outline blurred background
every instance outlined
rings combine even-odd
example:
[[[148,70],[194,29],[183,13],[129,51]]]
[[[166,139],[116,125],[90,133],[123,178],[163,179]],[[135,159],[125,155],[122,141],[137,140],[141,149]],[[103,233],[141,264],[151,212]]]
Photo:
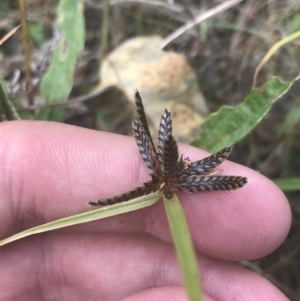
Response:
[[[154,132],[160,115],[167,106],[173,113],[174,131],[178,140],[189,143],[201,136],[201,125],[207,116],[222,106],[234,106],[242,102],[252,89],[255,70],[267,52],[276,42],[300,30],[300,2],[296,0],[245,0],[182,32],[177,38],[168,39],[169,35],[206,12],[228,1],[212,0],[109,1],[85,0],[83,4],[85,39],[75,66],[71,89],[68,99],[59,99],[65,109],[51,119],[85,127],[127,135],[131,135],[132,106],[134,90],[138,88],[142,96],[151,127]],[[289,236],[277,250],[265,258],[240,263],[269,279],[292,300],[300,300],[300,139],[300,85],[297,81],[285,96],[276,101],[266,116],[247,136],[237,143],[230,159],[259,171],[271,179],[290,179],[294,185],[282,186],[289,200],[293,213],[293,223]],[[28,108],[41,108],[43,104],[39,89],[40,82],[51,62],[53,48],[60,36],[56,23],[59,14],[58,1],[27,0],[26,5],[27,30],[30,50],[30,59],[27,70],[24,52],[24,37],[20,28],[0,46],[0,77],[4,80],[10,91],[19,101],[17,108],[20,114],[30,114]],[[272,76],[276,76],[285,81],[291,81],[300,74],[300,40],[299,37],[278,50],[259,72],[256,85],[260,86]],[[20,1],[0,0],[0,39],[20,24]],[[28,69],[30,69],[31,85],[28,93]]]

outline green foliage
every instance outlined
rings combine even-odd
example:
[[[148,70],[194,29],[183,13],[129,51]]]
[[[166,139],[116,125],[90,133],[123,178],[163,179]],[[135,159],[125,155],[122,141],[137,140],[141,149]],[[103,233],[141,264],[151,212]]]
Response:
[[[218,112],[211,114],[205,121],[202,126],[203,133],[200,139],[192,142],[192,145],[209,151],[213,153],[225,147],[233,144],[240,140],[252,130],[269,111],[273,103],[285,94],[289,90],[292,85],[300,76],[291,82],[283,82],[276,78],[272,78],[261,88],[252,90],[242,103],[232,108],[230,107],[221,107]]]
[[[281,178],[275,179],[273,180],[276,185],[280,187],[279,188],[285,192],[292,191],[299,191],[300,189],[300,178],[298,177],[299,178],[295,177],[297,178]]]
[[[280,135],[292,129],[300,120],[300,105],[298,104],[296,104],[291,110],[288,114],[286,120],[281,124],[279,128],[278,133]]]
[[[38,24],[31,25],[29,30],[29,34],[32,40],[39,45],[41,45],[44,41],[44,28],[42,24],[40,23],[36,23]]]
[[[50,67],[42,79],[41,84],[41,92],[45,101],[45,104],[50,104],[54,102],[62,101],[67,99],[72,88],[73,82],[73,75],[78,54],[83,49],[84,43],[84,29],[83,6],[83,0],[66,0],[64,1],[60,1],[57,11],[57,26],[61,35],[61,37],[54,50]],[[36,114],[36,119],[44,119],[49,120],[62,121],[63,119],[64,107],[55,107],[42,109]]]
[[[291,34],[300,30],[300,12],[297,12],[294,14],[287,20],[286,25],[287,30],[289,34]]]

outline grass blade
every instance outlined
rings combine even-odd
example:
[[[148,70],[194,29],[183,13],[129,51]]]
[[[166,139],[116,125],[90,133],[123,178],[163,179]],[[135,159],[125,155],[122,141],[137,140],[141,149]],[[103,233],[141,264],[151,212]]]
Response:
[[[60,2],[57,9],[57,26],[61,35],[61,37],[54,50],[53,53],[51,65],[42,79],[41,84],[41,91],[46,105],[56,102],[67,100],[73,85],[73,75],[78,54],[84,48],[84,35],[83,0],[66,0]],[[36,114],[36,119],[42,119],[59,121],[63,121],[63,116],[64,108],[60,107],[42,109]]]
[[[196,255],[193,245],[189,230],[185,216],[182,207],[177,197],[174,193],[171,199],[164,198],[164,203],[171,232],[173,240],[175,247],[177,257],[183,280],[184,286],[188,296],[189,301],[202,301],[202,293]]]
[[[282,190],[286,192],[291,191],[300,191],[300,177],[296,177],[294,178],[283,178],[273,179],[273,182]]]
[[[41,225],[34,227],[16,234],[0,241],[0,246],[4,245],[28,236],[53,230],[70,226],[89,222],[113,216],[124,213],[133,211],[149,206],[153,204],[160,199],[160,193],[153,193],[146,196],[139,197],[127,202],[117,204],[109,206],[101,207],[101,208],[78,214],[60,219]]]
[[[259,72],[262,68],[267,62],[277,51],[278,50],[285,45],[300,37],[300,31],[298,31],[282,39],[273,45],[263,58],[256,69],[253,78],[253,87],[255,87],[257,78]]]
[[[252,90],[242,103],[232,108],[228,107],[223,107],[217,112],[209,116],[205,121],[202,126],[203,133],[200,139],[198,139],[191,144],[193,145],[214,153],[221,149],[234,144],[241,139],[251,131],[269,111],[275,101],[282,97],[300,77],[300,75],[290,82],[283,82],[276,78],[272,78],[261,88]]]

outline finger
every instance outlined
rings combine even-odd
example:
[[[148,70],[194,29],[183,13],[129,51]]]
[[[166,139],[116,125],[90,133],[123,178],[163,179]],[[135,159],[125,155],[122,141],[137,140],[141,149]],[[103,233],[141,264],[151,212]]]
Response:
[[[195,194],[177,193],[183,207],[196,248],[199,251],[210,256],[226,260],[246,260],[259,258],[268,254],[278,247],[286,237],[289,231],[291,223],[291,211],[287,200],[285,196],[272,181],[257,172],[244,167],[238,166],[229,162],[224,162],[222,174],[235,175],[241,175],[248,178],[248,183],[242,188],[234,191],[214,192],[206,192]],[[164,240],[170,241],[170,233],[168,229],[167,222],[164,218],[165,214],[163,209],[158,210],[148,211],[146,228],[149,233]]]
[[[2,236],[65,216],[89,210],[88,200],[109,197],[133,188],[148,178],[147,171],[139,157],[133,138],[103,133],[66,125],[44,122],[9,122],[1,124],[0,157],[0,169],[4,179],[0,184],[0,197],[6,202],[1,202],[1,212],[10,212],[3,217],[1,228]],[[290,226],[291,215],[287,200],[278,188],[259,173],[230,162],[223,162],[221,174],[248,176],[248,185],[238,190],[232,191],[191,194],[178,193],[186,214],[197,250],[215,257],[231,260],[257,258],[270,252],[280,244],[286,235]],[[79,229],[99,231],[120,231],[124,232],[145,231],[167,241],[171,241],[163,206],[161,202],[153,206],[139,211],[92,223]],[[194,160],[205,157],[207,153],[192,147],[181,145],[179,150]]]
[[[0,182],[1,212],[6,212],[0,221],[2,237],[5,233],[19,230],[50,221],[54,219],[96,208],[87,204],[91,200],[113,195],[118,192],[130,189],[133,184],[141,181],[147,177],[147,172],[141,164],[140,159],[136,152],[136,148],[133,140],[127,137],[108,134],[72,126],[46,122],[9,122],[0,124],[0,171],[3,178]]]
[[[176,300],[177,301],[188,301],[187,295],[182,287],[174,286],[170,286],[172,287],[164,287],[149,289],[133,295],[122,300],[123,301],[138,301],[142,300],[147,301],[151,301],[155,300],[164,301]],[[212,298],[205,294],[203,294],[203,301],[214,301]]]
[[[1,268],[0,279],[0,300],[24,300],[24,295],[30,300],[117,300],[144,293],[149,296],[148,289],[174,287],[182,285],[180,274],[172,245],[145,234],[121,234],[95,233],[83,235],[75,234],[71,230],[58,233],[49,233],[25,239],[0,249],[0,264]],[[199,259],[203,291],[214,300],[261,300],[284,301],[288,300],[279,290],[262,277],[232,263],[213,260],[202,255]]]

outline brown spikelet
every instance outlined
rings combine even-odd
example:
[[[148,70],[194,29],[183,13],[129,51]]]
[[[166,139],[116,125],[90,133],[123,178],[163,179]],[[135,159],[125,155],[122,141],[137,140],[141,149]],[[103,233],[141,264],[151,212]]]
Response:
[[[210,156],[205,158],[198,161],[192,162],[190,164],[186,169],[181,172],[180,177],[185,178],[194,175],[204,175],[208,173],[218,166],[227,159],[232,151],[233,147],[234,146],[230,146],[225,148],[218,152]]]
[[[177,188],[181,191],[193,193],[195,192],[208,191],[231,190],[243,187],[247,183],[247,179],[243,177],[237,176],[204,176],[194,175],[187,178],[182,181],[178,181],[176,184]]]
[[[157,155],[155,147],[153,141],[148,125],[144,108],[142,101],[142,100],[138,91],[136,91],[135,94],[135,102],[137,110],[139,122],[145,135],[147,140],[149,143],[149,147],[150,151],[152,154],[152,165],[154,170],[158,170],[159,168]]]
[[[169,135],[164,141],[163,152],[163,178],[166,180],[173,177],[174,175],[174,171],[175,171],[178,160],[179,154],[178,156],[178,151],[177,144],[173,136]]]
[[[137,146],[141,157],[144,163],[148,169],[150,173],[154,172],[155,165],[154,164],[153,153],[152,153],[149,145],[149,141],[147,140],[146,136],[141,127],[140,123],[136,120],[134,120],[132,126],[133,131]]]
[[[134,135],[139,152],[142,159],[149,171],[151,180],[145,182],[134,189],[122,194],[110,198],[97,200],[89,203],[92,205],[111,205],[116,203],[123,202],[154,192],[158,191],[167,198],[171,198],[174,190],[178,190],[190,193],[205,191],[231,190],[243,187],[247,182],[246,178],[239,176],[216,175],[213,169],[220,165],[223,161],[227,159],[233,148],[232,146],[225,148],[217,153],[203,159],[194,162],[190,162],[189,158],[182,155],[179,157],[177,144],[172,134],[172,126],[171,113],[166,109],[163,114],[159,125],[158,142],[157,151],[155,147],[150,133],[142,100],[138,91],[135,92],[135,100],[138,116],[138,120],[134,120],[132,126]]]
[[[135,104],[136,104],[139,121],[144,131],[146,136],[149,141],[149,143],[154,149],[154,145],[153,141],[148,125],[144,108],[142,101],[142,100],[138,91],[136,91],[135,96]]]
[[[153,192],[157,191],[159,187],[157,183],[153,183],[152,179],[149,181],[145,182],[140,185],[134,189],[122,194],[114,196],[115,197],[105,199],[101,199],[93,201],[92,201],[88,204],[95,205],[111,205],[117,203],[124,202],[150,193]]]
[[[158,159],[160,164],[162,165],[163,163],[163,148],[165,139],[170,135],[172,135],[172,125],[171,114],[166,108],[165,111],[161,118],[160,125],[159,123],[158,140],[158,144],[157,148],[158,152]]]

